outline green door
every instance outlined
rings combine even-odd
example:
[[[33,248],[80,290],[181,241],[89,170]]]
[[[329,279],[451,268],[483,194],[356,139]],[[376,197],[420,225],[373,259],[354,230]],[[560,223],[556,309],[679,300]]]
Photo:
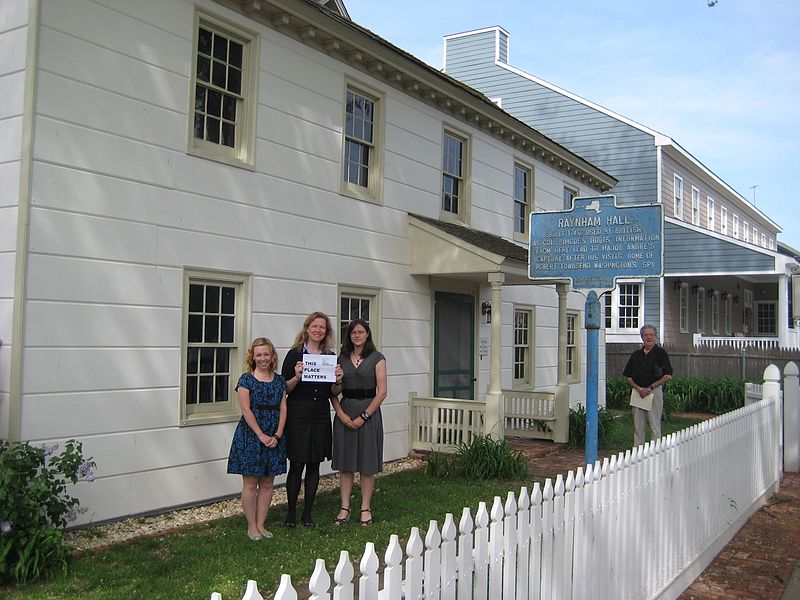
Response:
[[[441,292],[435,292],[434,328],[434,397],[474,399],[474,298],[469,295]]]

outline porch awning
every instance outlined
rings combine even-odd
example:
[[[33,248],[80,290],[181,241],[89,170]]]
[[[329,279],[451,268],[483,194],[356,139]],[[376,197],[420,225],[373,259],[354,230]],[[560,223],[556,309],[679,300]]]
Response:
[[[528,275],[528,250],[521,245],[491,234],[470,228],[460,224],[447,222],[409,213],[409,230],[411,249],[411,275],[424,275],[447,276],[486,282],[487,273],[505,273],[505,284],[531,284]]]

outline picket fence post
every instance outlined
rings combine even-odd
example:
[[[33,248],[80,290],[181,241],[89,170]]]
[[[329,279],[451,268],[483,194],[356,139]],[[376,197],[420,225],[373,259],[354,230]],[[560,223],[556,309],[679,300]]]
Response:
[[[392,533],[385,555],[385,561],[386,567],[384,571],[384,596],[383,600],[401,600],[402,596],[402,564],[403,554],[398,535]]]
[[[424,564],[422,555],[424,546],[418,527],[412,527],[409,539],[406,545],[406,552],[407,556],[406,565],[406,578],[405,583],[407,600],[422,600],[423,596],[422,585]]]
[[[339,560],[334,571],[334,581],[333,600],[352,600],[354,595],[354,586],[353,582],[354,574],[354,569],[348,551],[341,551]],[[276,600],[282,600],[276,597]]]
[[[281,577],[279,585],[275,596],[275,600],[297,600],[297,593],[291,583],[291,577],[284,573]],[[263,597],[258,593],[256,582],[253,580],[249,580],[247,584],[247,588],[242,600],[263,600]]]
[[[329,590],[330,590],[331,579],[327,571],[324,559],[316,559],[315,563],[315,567],[309,582],[310,600],[329,600],[330,596]]]
[[[784,369],[783,398],[783,414],[784,418],[783,427],[784,446],[783,467],[785,472],[800,472],[800,382],[798,378],[798,365],[794,362],[788,362]]]

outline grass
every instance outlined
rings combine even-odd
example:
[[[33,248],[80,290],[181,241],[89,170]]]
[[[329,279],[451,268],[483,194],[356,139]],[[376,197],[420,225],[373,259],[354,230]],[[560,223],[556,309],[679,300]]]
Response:
[[[72,559],[69,572],[42,583],[12,587],[0,587],[0,597],[10,600],[39,600],[59,598],[79,598],[89,600],[113,599],[208,598],[213,591],[220,592],[224,598],[241,598],[247,579],[255,579],[264,597],[275,593],[282,572],[290,574],[296,589],[301,589],[313,571],[316,558],[324,558],[328,572],[334,571],[341,550],[348,550],[353,561],[359,561],[366,542],[374,542],[381,559],[391,534],[403,535],[402,544],[413,526],[418,527],[423,538],[431,520],[437,520],[441,528],[447,512],[453,513],[457,523],[464,505],[470,507],[474,515],[480,500],[490,508],[495,495],[505,500],[508,490],[518,491],[524,484],[531,490],[536,477],[499,480],[471,481],[433,478],[418,470],[390,474],[377,479],[373,506],[375,510],[373,527],[363,528],[356,523],[358,516],[340,528],[332,523],[340,504],[337,490],[319,494],[315,508],[316,528],[285,530],[281,525],[286,512],[285,505],[275,506],[270,513],[267,526],[275,533],[274,539],[255,542],[246,539],[244,518],[240,516],[221,519],[212,523],[183,527],[175,532],[115,546],[105,551]],[[599,454],[603,457],[631,447],[634,427],[629,411],[615,411],[619,425]],[[696,419],[673,417],[663,424],[663,433],[667,434],[696,423]]]

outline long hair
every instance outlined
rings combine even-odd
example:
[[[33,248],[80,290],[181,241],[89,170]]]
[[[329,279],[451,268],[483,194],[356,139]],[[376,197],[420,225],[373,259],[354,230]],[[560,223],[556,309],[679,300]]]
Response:
[[[361,353],[361,358],[364,359],[377,349],[373,341],[371,330],[367,321],[360,319],[356,319],[349,322],[345,330],[342,342],[341,353],[344,356],[349,356],[354,350],[354,346],[351,339],[351,333],[355,326],[360,325],[367,331],[367,338],[365,342],[364,347]]]
[[[256,337],[251,343],[248,348],[245,362],[245,366],[249,373],[253,373],[255,369],[254,348],[261,346],[267,346],[271,353],[270,367],[273,372],[277,369],[278,359],[277,352],[272,342],[268,338],[262,337]]]
[[[293,349],[302,352],[303,346],[308,342],[308,335],[307,330],[311,322],[319,318],[325,319],[326,327],[326,335],[322,342],[320,349],[321,353],[327,353],[331,351],[333,347],[333,339],[331,322],[327,315],[319,311],[315,311],[306,317],[302,328],[296,337],[293,345]]]

